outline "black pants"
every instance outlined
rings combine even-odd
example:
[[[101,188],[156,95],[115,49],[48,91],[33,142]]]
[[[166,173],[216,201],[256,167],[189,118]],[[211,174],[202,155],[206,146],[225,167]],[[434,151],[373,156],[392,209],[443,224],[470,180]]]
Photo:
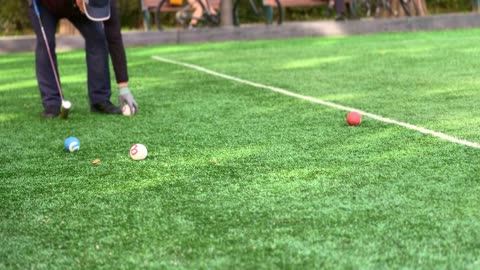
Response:
[[[101,23],[92,21],[82,14],[72,5],[71,10],[57,12],[48,10],[40,4],[39,9],[42,22],[56,69],[58,75],[58,68],[55,50],[56,45],[55,38],[55,33],[58,23],[61,18],[67,18],[80,32],[85,40],[86,56],[88,80],[88,92],[91,105],[111,99],[111,89],[108,58],[108,52],[104,29]],[[37,17],[32,6],[29,7],[29,16],[36,34],[36,75],[44,107],[51,106],[60,108],[61,100],[45,43]],[[76,75],[77,73],[71,74]]]

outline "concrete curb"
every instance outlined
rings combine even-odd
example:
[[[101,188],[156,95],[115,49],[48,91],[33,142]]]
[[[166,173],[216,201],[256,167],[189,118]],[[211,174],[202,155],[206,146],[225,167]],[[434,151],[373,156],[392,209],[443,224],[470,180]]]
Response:
[[[247,25],[239,27],[233,27],[187,30],[152,31],[148,32],[138,31],[124,32],[123,36],[126,47],[165,44],[178,44],[240,40],[272,39],[321,36],[368,34],[374,33],[389,32],[423,31],[470,28],[480,28],[480,14],[471,13],[452,14],[418,17],[352,20],[344,22],[325,21],[307,22],[298,22],[286,23],[280,26],[273,25],[269,26],[263,25]],[[35,47],[35,36],[24,36],[20,37],[0,37],[0,53],[33,51]],[[57,50],[71,50],[84,48],[84,42],[82,36],[57,36]]]

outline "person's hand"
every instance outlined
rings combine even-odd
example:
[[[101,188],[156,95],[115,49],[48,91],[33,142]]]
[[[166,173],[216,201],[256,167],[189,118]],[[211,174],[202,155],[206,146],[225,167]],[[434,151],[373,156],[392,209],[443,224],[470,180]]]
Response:
[[[76,0],[76,4],[79,10],[84,14],[85,14],[84,5],[83,0]]]
[[[138,110],[138,106],[133,96],[129,90],[128,87],[122,87],[121,89],[120,87],[119,98],[119,104],[122,108],[124,104],[126,104],[130,107],[130,111],[132,114],[136,114]]]

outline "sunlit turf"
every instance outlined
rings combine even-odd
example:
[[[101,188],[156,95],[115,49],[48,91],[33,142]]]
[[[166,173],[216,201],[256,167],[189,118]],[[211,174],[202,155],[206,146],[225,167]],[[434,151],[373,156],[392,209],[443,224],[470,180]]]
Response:
[[[132,48],[128,50],[131,84],[141,112],[135,117],[95,115],[88,111],[84,54],[80,51],[59,54],[60,70],[65,93],[74,105],[69,120],[40,120],[41,105],[33,68],[34,58],[32,53],[0,55],[0,148],[0,268],[34,269],[105,268],[255,269],[392,268],[433,269],[480,269],[480,151],[368,118],[358,127],[347,127],[344,112],[226,80],[193,70],[152,60],[152,55],[188,62],[237,77],[330,101],[445,133],[475,142],[480,142],[480,80],[476,74],[480,69],[480,30],[245,42]],[[149,151],[148,159],[138,162],[131,160],[127,153],[134,143],[144,143]],[[70,154],[63,151],[63,140],[70,136],[77,136],[82,144],[79,152]],[[91,164],[94,159],[102,160],[98,165]]]

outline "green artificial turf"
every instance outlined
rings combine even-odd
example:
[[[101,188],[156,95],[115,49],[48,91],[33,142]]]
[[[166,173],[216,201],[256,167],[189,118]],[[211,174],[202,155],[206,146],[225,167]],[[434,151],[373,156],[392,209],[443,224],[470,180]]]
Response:
[[[34,70],[33,53],[0,55],[0,180],[0,269],[131,269],[135,268],[210,269],[480,269],[480,149],[471,148],[365,117],[360,127],[348,127],[345,122],[345,112],[216,77],[195,70],[152,60],[152,55],[183,61],[237,77],[352,107],[475,142],[480,142],[480,78],[480,29],[442,32],[393,34],[345,37],[147,47],[128,49],[131,88],[139,104],[139,114],[134,117],[96,115],[89,112],[86,87],[84,53],[80,51],[59,54],[60,71],[66,97],[75,105],[68,120],[40,118],[41,106]],[[134,143],[146,144],[150,155],[143,161],[132,161],[127,153]],[[63,151],[63,140],[74,135],[82,141],[80,151],[72,154]],[[102,160],[98,165],[91,164],[94,159]]]

